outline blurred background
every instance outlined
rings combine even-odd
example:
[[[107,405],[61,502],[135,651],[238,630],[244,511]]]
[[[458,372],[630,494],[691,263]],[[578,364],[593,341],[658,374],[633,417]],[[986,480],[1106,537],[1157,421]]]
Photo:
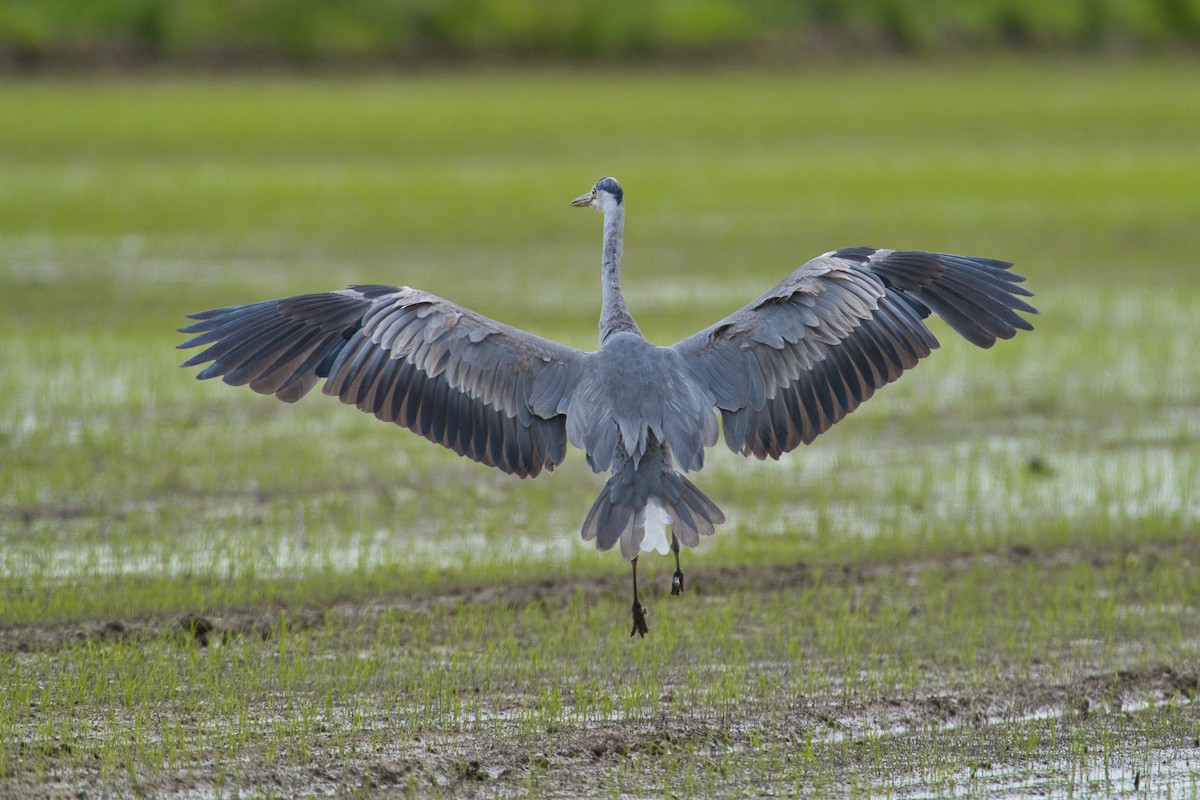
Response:
[[[489,540],[511,566],[588,555],[574,534],[596,488],[583,466],[570,459],[564,477],[523,486],[317,396],[291,407],[217,384],[196,384],[173,348],[186,312],[369,281],[415,285],[576,347],[595,347],[599,219],[565,207],[602,175],[616,174],[627,191],[626,289],[650,339],[668,344],[721,318],[818,253],[855,243],[1010,258],[1037,294],[1036,332],[981,354],[938,326],[946,350],[774,472],[716,453],[712,481],[725,492],[739,559],[777,547],[780,532],[817,549],[887,534],[901,547],[936,547],[935,509],[953,534],[981,543],[1191,526],[1197,517],[1197,283],[1191,254],[1200,250],[1199,0],[1090,0],[1086,2],[863,0],[647,2],[196,0],[3,0],[0,5],[0,421],[3,571],[109,585],[113,576],[252,571],[461,567]],[[418,485],[450,512],[439,517],[412,503]],[[903,469],[875,474],[882,452]]]
[[[218,385],[199,385],[177,367],[175,328],[194,310],[369,281],[416,285],[577,347],[594,347],[598,221],[564,206],[604,173],[619,176],[629,198],[626,286],[648,336],[667,344],[728,313],[813,255],[851,243],[963,252],[1016,260],[1044,310],[1034,333],[983,355],[949,338],[946,352],[786,464],[763,489],[757,466],[716,454],[713,482],[727,484],[739,557],[777,547],[780,532],[819,548],[885,534],[911,548],[930,544],[930,508],[981,543],[1047,536],[1047,527],[1084,536],[1158,524],[1174,530],[1196,519],[1197,286],[1189,254],[1200,250],[1199,0],[1091,0],[1084,2],[863,0],[647,2],[196,0],[5,0],[0,6],[0,326],[4,376],[1,421],[6,573],[105,582],[115,574],[255,569],[271,574],[329,568],[464,567],[479,542],[497,541],[510,565],[584,555],[573,533],[595,487],[581,464],[568,463],[565,478],[526,488],[316,397],[294,408]],[[411,503],[421,482],[453,512],[440,518]],[[885,451],[898,462],[891,488],[871,468]]]
[[[0,54],[11,68],[38,69],[82,64],[343,66],[421,64],[428,60],[455,61],[548,59],[569,62],[716,58],[758,62],[834,58],[867,52],[911,56],[1048,51],[1090,54],[1147,54],[1170,50],[1190,53],[1200,42],[1200,5],[1194,0],[862,0],[615,0],[603,3],[574,0],[194,0],[6,0],[0,4]]]

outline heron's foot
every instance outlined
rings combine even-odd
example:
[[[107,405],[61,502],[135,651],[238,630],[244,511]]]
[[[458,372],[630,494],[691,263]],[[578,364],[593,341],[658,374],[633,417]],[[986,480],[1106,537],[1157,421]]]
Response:
[[[672,580],[671,593],[674,597],[682,594],[684,590],[684,574],[682,570],[677,567],[673,574]]]
[[[647,608],[639,602],[635,600],[632,606],[633,625],[630,636],[639,635],[644,638],[649,631],[645,616],[647,612]]]

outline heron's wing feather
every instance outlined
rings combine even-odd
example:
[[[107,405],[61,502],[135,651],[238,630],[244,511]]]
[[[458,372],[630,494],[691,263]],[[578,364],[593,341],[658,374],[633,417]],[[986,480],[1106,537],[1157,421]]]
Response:
[[[984,348],[1033,327],[1016,312],[1037,313],[1022,297],[1033,294],[1018,284],[1025,278],[1010,271],[1010,262],[945,254],[885,250],[857,247],[824,254],[806,263],[761,297],[723,320],[674,345],[699,381],[711,394],[722,416],[726,444],[737,453],[773,458],[811,441],[870,397],[876,389],[895,380],[939,345],[923,320],[934,312],[970,342]]]
[[[299,296],[197,313],[181,332],[195,335],[179,347],[209,346],[183,364],[188,367],[210,362],[197,378],[223,377],[223,381],[294,403],[324,378],[323,391],[383,420],[396,423],[462,455],[525,478],[562,463],[566,447],[565,418],[559,410],[561,400],[571,387],[585,353],[502,324],[431,294],[405,287],[358,286],[335,292]]]

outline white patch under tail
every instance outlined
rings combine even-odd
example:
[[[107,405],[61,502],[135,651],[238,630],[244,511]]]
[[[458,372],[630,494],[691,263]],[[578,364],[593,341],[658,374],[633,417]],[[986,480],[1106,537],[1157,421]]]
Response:
[[[672,522],[666,510],[652,497],[643,509],[638,512],[638,521],[644,529],[644,533],[640,548],[644,552],[656,551],[664,555],[670,552],[670,539],[668,535],[668,527]]]

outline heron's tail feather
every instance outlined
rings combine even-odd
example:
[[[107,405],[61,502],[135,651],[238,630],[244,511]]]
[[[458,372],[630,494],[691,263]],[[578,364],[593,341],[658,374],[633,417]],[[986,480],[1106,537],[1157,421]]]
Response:
[[[719,507],[686,478],[677,472],[671,471],[664,478],[657,490],[643,493],[632,490],[625,475],[616,474],[607,481],[587,515],[582,528],[582,538],[586,541],[595,540],[598,550],[610,550],[619,540],[622,554],[628,561],[634,559],[643,548],[647,524],[654,524],[655,514],[647,515],[647,507],[658,507],[669,520],[673,532],[682,544],[689,547],[698,547],[700,535],[713,535],[716,526],[724,522],[725,518]]]
[[[606,482],[585,518],[581,534],[585,541],[595,540],[599,550],[610,550],[618,540],[632,538],[638,509],[634,505],[619,501],[621,492],[614,492],[614,486],[619,476],[615,475]],[[640,541],[634,546],[635,552]]]
[[[713,535],[716,526],[725,522],[725,516],[718,506],[685,477],[676,473],[682,487],[679,499],[673,504],[665,507],[672,521],[672,529],[681,544],[688,547],[698,547],[700,535]]]

